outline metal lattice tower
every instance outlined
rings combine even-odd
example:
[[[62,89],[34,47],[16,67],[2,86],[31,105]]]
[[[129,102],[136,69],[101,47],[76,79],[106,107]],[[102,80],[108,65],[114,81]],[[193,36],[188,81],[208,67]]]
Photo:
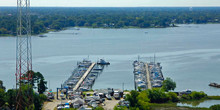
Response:
[[[31,84],[33,75],[30,71],[32,70],[32,62],[31,35],[31,29],[30,10],[30,0],[17,0],[17,30],[16,49],[16,89],[18,90],[17,94],[16,103],[16,108],[17,110],[21,110],[25,109],[24,107],[30,106],[31,103],[32,105],[32,95],[31,90],[27,90],[25,93],[21,91],[21,86],[24,85],[28,85],[28,89],[30,85],[32,90],[32,88]],[[29,100],[27,104],[24,100],[24,97],[27,97]]]

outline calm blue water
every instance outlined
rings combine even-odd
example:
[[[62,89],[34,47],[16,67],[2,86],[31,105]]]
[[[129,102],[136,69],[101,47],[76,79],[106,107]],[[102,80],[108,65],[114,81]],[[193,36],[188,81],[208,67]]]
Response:
[[[189,103],[177,103],[177,106],[182,106],[195,107],[204,107],[208,108],[213,105],[218,104],[220,104],[220,100],[206,100],[202,102],[196,102],[196,101]]]
[[[33,67],[34,71],[39,71],[44,74],[46,80],[50,82],[50,87],[55,91],[57,87],[69,77],[72,71],[76,66],[76,62],[81,60],[89,55],[90,59],[95,62],[99,58],[104,58],[111,63],[97,79],[93,89],[107,88],[109,87],[118,88],[122,88],[122,83],[125,84],[124,88],[129,90],[134,89],[133,76],[133,69],[132,62],[137,59],[137,55],[141,55],[143,61],[150,61],[155,52],[157,57],[156,61],[162,62],[164,77],[171,77],[177,84],[176,91],[188,89],[199,91],[203,91],[210,95],[220,95],[220,89],[212,88],[207,85],[211,82],[215,82],[220,83],[220,73],[219,69],[220,63],[220,24],[208,24],[204,25],[181,25],[180,27],[172,28],[150,29],[91,29],[83,28],[78,31],[71,29],[59,32],[52,32],[45,35],[49,36],[44,38],[36,37],[32,37],[33,51]],[[15,37],[0,37],[0,80],[4,80],[4,85],[9,89],[15,85]],[[70,34],[74,32],[80,33],[77,35]],[[148,35],[144,33],[148,31]]]

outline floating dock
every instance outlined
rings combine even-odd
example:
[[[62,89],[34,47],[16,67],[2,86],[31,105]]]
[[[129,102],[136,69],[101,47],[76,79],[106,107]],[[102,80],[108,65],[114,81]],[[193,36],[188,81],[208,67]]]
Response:
[[[77,62],[77,68],[75,68],[70,77],[63,83],[61,88],[64,89],[68,89],[68,91],[86,91],[91,90],[93,85],[94,85],[96,79],[103,70],[104,69],[104,65],[100,65],[96,63],[92,62],[89,60],[84,59],[83,61],[79,62]]]
[[[79,62],[77,62],[77,68],[75,68],[73,72],[72,73],[72,74],[63,84],[61,88],[68,88],[69,91],[78,89],[80,84],[84,81],[85,77],[87,77],[88,74],[95,65],[97,63],[93,63],[89,60],[84,59],[83,61]]]
[[[160,63],[151,62],[149,63],[144,62],[140,61],[134,61],[133,65],[134,67],[134,80],[135,90],[141,89],[142,90],[150,89],[158,87],[162,87],[162,82],[163,84],[164,78],[162,72],[162,68],[160,64]]]
[[[150,75],[148,67],[148,64],[145,64],[146,72],[147,81],[147,85],[148,89],[152,89],[152,83],[151,85]]]
[[[140,61],[134,61],[133,65],[134,67],[134,80],[135,90],[140,89],[144,89],[142,90],[148,89],[147,85],[148,85],[147,81],[147,77],[145,63]]]
[[[92,63],[90,66],[80,79],[77,83],[73,89],[73,91],[76,91],[80,86],[85,79],[91,71],[96,64],[97,63]]]

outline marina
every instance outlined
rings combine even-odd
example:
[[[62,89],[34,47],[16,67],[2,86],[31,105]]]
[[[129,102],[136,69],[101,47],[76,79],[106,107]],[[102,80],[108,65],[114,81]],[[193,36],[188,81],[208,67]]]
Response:
[[[91,90],[94,83],[96,79],[103,70],[104,68],[104,66],[90,61],[90,60],[85,59],[81,62],[77,62],[77,68],[73,69],[75,70],[73,71],[71,76],[63,83],[61,88],[66,88],[70,91],[87,91]]]
[[[143,90],[155,88],[160,87],[162,87],[162,82],[163,84],[164,78],[162,72],[162,68],[160,64],[161,63],[157,63],[153,62],[147,63],[137,60],[133,62],[134,70],[134,80],[135,90],[139,90],[139,89]]]
[[[84,77],[80,79],[82,79],[82,82],[78,84],[80,84],[80,87],[78,88],[80,91],[87,91],[92,90],[92,86],[94,85],[96,79],[101,73],[104,68],[103,66],[99,67],[101,66],[96,63],[92,63],[92,64],[85,74],[84,73]],[[77,90],[78,89],[73,89],[73,90]]]
[[[93,89],[99,89],[111,87],[114,88],[122,88],[122,83],[125,83],[125,89],[130,90],[134,89],[134,76],[133,71],[134,69],[132,64],[134,60],[137,60],[137,55],[145,56],[149,58],[155,53],[157,53],[158,61],[162,62],[163,72],[164,77],[171,77],[176,82],[177,86],[176,91],[180,91],[190,89],[197,91],[203,91],[209,95],[220,95],[220,89],[208,86],[212,82],[219,83],[218,65],[220,65],[219,59],[220,49],[218,33],[217,33],[220,26],[219,24],[209,24],[205,25],[182,25],[176,28],[152,29],[96,29],[80,28],[78,36],[71,36],[64,33],[71,33],[73,32],[72,28],[58,32],[57,34],[51,33],[44,34],[47,36],[42,38],[37,36],[32,38],[33,44],[33,54],[34,52],[33,61],[34,64],[33,69],[42,73],[47,81],[50,81],[50,87],[54,93],[56,92],[56,88],[62,84],[72,75],[72,71],[77,67],[77,61],[81,61],[89,55],[91,61],[96,62],[98,58],[103,58],[111,63],[110,66],[106,67],[101,75],[96,80],[93,86]],[[13,68],[15,64],[14,59],[15,52],[14,51],[14,47],[15,37],[0,37],[0,43],[4,48],[0,48],[2,57],[0,59],[0,64],[2,65],[0,68],[3,82],[7,89],[15,87],[14,74],[6,74],[9,73],[16,73]],[[147,31],[148,33],[149,38],[143,33]],[[204,45],[207,42],[211,42],[210,44]],[[207,32],[209,31],[214,31],[211,33]],[[198,78],[193,77],[203,76]],[[198,62],[191,62],[195,60]],[[140,37],[133,37],[138,36]]]
[[[95,65],[95,63],[92,63],[90,66],[80,79],[73,89],[73,91],[76,91],[83,82],[90,72]]]
[[[156,3],[150,2],[132,3],[121,0],[116,2],[102,3],[98,1],[93,1],[87,4],[61,1],[56,1],[44,3],[32,4],[37,7],[31,7],[31,0],[17,0],[17,4],[3,3],[0,18],[0,40],[1,47],[0,68],[0,110],[4,110],[8,109],[13,110],[33,109],[40,110],[61,110],[66,109],[83,110],[167,110],[173,109],[178,110],[204,109],[219,110],[220,106],[220,98],[219,94],[220,88],[218,69],[220,58],[219,36],[220,18],[220,8],[214,7],[218,3],[208,4],[208,0],[195,3],[183,1],[182,3],[173,1]],[[160,60],[156,61],[155,53],[157,53]],[[103,58],[109,58],[110,63]],[[197,5],[201,7],[187,7]],[[165,8],[159,6],[165,4]],[[154,59],[152,60],[152,54],[154,54]],[[88,54],[88,58],[83,58]],[[55,87],[56,92],[52,92]],[[144,56],[140,59],[139,55]],[[138,60],[135,58],[138,54]]]

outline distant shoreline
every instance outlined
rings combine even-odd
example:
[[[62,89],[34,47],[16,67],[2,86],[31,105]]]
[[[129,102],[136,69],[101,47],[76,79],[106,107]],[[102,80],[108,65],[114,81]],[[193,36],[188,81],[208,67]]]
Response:
[[[165,28],[169,28],[182,27],[179,25],[200,25],[204,24],[202,25],[211,24],[220,24],[220,23],[208,23],[202,24],[204,23],[198,24],[193,23],[189,24],[175,24],[174,26],[164,27],[155,27],[143,28],[131,26],[119,28],[105,27],[96,27],[82,26],[76,26],[76,28],[82,28],[97,29],[158,29]],[[73,27],[65,27],[65,28],[58,30],[52,29],[46,30],[48,31],[43,33],[37,34],[32,34],[32,36],[37,36],[49,33],[50,32],[57,32],[61,31],[66,30],[69,28],[75,28]],[[0,37],[16,37],[15,35],[5,34],[1,35],[0,33]]]

